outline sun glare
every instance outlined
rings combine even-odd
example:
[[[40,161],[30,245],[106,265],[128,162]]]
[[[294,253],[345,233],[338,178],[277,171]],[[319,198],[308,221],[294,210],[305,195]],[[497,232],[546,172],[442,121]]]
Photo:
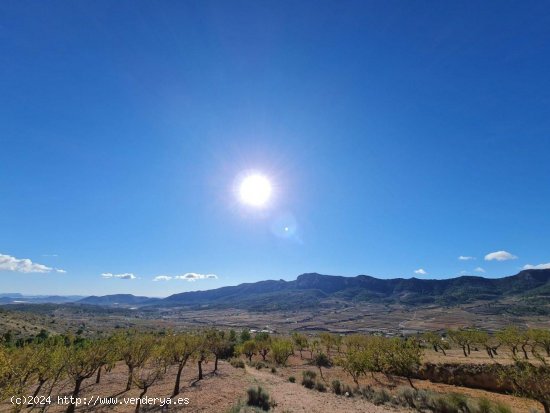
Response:
[[[244,178],[241,183],[239,188],[240,198],[243,203],[253,206],[259,207],[265,205],[271,196],[272,188],[270,181],[265,176],[257,174],[253,174]]]

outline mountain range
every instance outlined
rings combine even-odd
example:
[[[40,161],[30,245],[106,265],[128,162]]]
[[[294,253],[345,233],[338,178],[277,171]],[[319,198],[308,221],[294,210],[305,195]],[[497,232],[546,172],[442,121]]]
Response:
[[[162,298],[152,298],[127,294],[81,297],[65,297],[53,296],[48,302],[48,297],[38,297],[35,302],[68,303],[94,305],[107,307],[164,308],[182,307],[194,309],[205,308],[241,308],[251,310],[273,310],[309,308],[322,305],[347,305],[359,302],[372,302],[413,306],[426,305],[439,305],[450,306],[482,301],[511,301],[545,305],[550,304],[550,269],[543,270],[524,270],[515,275],[501,278],[487,278],[476,276],[464,276],[442,280],[410,278],[381,279],[365,275],[359,275],[355,277],[334,276],[311,273],[302,274],[292,281],[270,280],[243,284],[202,291],[185,292]],[[0,303],[15,302],[34,302],[16,294],[1,294]]]

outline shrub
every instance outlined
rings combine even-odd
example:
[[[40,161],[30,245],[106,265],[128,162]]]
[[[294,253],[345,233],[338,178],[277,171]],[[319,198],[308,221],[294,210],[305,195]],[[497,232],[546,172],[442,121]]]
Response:
[[[362,397],[368,400],[372,400],[374,397],[374,395],[375,391],[369,386],[365,387],[361,387],[356,390],[356,393]]]
[[[477,413],[493,413],[492,404],[488,399],[482,398],[478,400]]]
[[[353,397],[353,391],[351,387],[349,385],[345,384],[344,386],[343,384],[342,394],[348,397]]]
[[[239,402],[231,407],[230,409],[225,412],[226,413],[262,413],[265,411],[264,410],[257,407],[249,406],[243,403],[244,402]]]
[[[391,400],[391,397],[389,393],[384,389],[380,389],[380,390],[374,392],[373,399],[372,397],[372,402],[376,405],[381,405],[387,403]]]
[[[243,360],[237,359],[232,359],[231,358],[230,363],[234,368],[245,368],[245,364]]]
[[[274,367],[271,368],[271,373],[273,373],[273,374],[277,372],[277,369]]]
[[[433,394],[429,406],[432,410],[441,413],[460,413],[464,411],[469,411],[466,397],[462,395],[455,394],[441,395]]]
[[[500,403],[496,403],[494,406],[494,411],[497,413],[512,413],[512,411],[509,407],[504,405]]]
[[[315,389],[320,392],[326,392],[326,387],[321,381],[317,381],[315,384]]]
[[[248,396],[248,400],[247,405],[252,406],[259,407],[265,411],[268,411],[270,408],[270,396],[262,387],[258,386],[257,388],[249,388],[247,392]]]
[[[417,407],[416,398],[418,393],[413,389],[409,387],[400,387],[397,391],[395,398],[396,404],[407,407]]]
[[[331,387],[334,393],[338,395],[344,394],[343,393],[342,389],[343,390],[341,382],[338,380],[336,379],[331,382]]]
[[[260,361],[259,362],[253,363],[250,365],[253,366],[258,370],[262,370],[260,369],[265,368],[268,366],[266,364]]]
[[[302,381],[302,385],[307,388],[312,389],[316,386],[315,385],[316,373],[310,370],[307,370],[302,373],[303,377]]]
[[[294,383],[295,383],[296,379],[294,376],[291,376],[288,378],[289,382]]]

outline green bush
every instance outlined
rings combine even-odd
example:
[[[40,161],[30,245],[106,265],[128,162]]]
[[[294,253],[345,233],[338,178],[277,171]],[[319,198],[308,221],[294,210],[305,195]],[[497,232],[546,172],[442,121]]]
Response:
[[[243,360],[237,359],[232,359],[231,358],[230,363],[234,368],[245,368],[245,364]]]
[[[310,370],[305,370],[307,371],[302,372],[303,377],[302,381],[302,385],[307,388],[312,389],[316,386],[315,385],[316,373]]]
[[[274,367],[271,368],[271,373],[273,373],[273,374],[277,372],[277,369]]]
[[[258,407],[267,412],[270,408],[270,396],[262,387],[258,386],[257,388],[249,388],[247,392],[248,397],[247,405],[252,406]]]
[[[321,381],[317,381],[315,384],[315,389],[320,392],[326,392],[326,387]]]
[[[338,395],[342,395],[343,393],[343,387],[340,381],[336,379],[331,382],[331,387],[334,393]]]
[[[257,370],[261,370],[263,368],[269,367],[266,364],[261,361],[257,361],[259,362],[251,363],[251,366],[255,367]]]
[[[294,383],[295,383],[296,379],[294,376],[291,376],[288,378],[289,382]]]
[[[388,403],[391,399],[391,397],[389,393],[384,389],[380,389],[380,390],[374,392],[373,399],[372,397],[372,402],[376,405],[380,405]]]

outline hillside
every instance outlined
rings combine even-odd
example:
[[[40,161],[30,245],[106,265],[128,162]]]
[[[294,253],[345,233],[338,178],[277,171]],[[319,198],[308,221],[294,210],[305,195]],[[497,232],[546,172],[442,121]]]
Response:
[[[359,303],[396,304],[414,307],[425,305],[451,306],[468,304],[480,301],[515,307],[516,312],[534,312],[533,304],[540,305],[536,309],[538,314],[550,314],[550,270],[525,270],[513,276],[493,279],[476,276],[464,276],[442,280],[410,278],[381,279],[365,275],[353,277],[336,276],[313,273],[302,274],[292,281],[276,280],[269,280],[224,287],[210,290],[178,293],[162,299],[127,294],[81,297],[64,297],[54,296],[26,297],[16,293],[0,296],[0,304],[32,303],[70,303],[108,307],[172,308],[181,307],[193,309],[202,308],[238,308],[261,311],[278,310],[296,310],[316,307],[320,305],[334,305],[339,307]]]
[[[543,303],[550,303],[550,270],[525,270],[513,276],[495,279],[481,277],[467,276],[441,280],[412,278],[382,279],[364,275],[353,277],[333,276],[314,273],[303,274],[293,281],[265,281],[204,291],[188,292],[172,295],[157,304],[162,305],[230,307],[253,309],[295,309],[314,306],[329,302],[376,302],[390,304],[420,305],[425,304],[452,305],[464,304],[482,300],[491,300],[513,299],[519,302],[528,299],[536,299]]]

